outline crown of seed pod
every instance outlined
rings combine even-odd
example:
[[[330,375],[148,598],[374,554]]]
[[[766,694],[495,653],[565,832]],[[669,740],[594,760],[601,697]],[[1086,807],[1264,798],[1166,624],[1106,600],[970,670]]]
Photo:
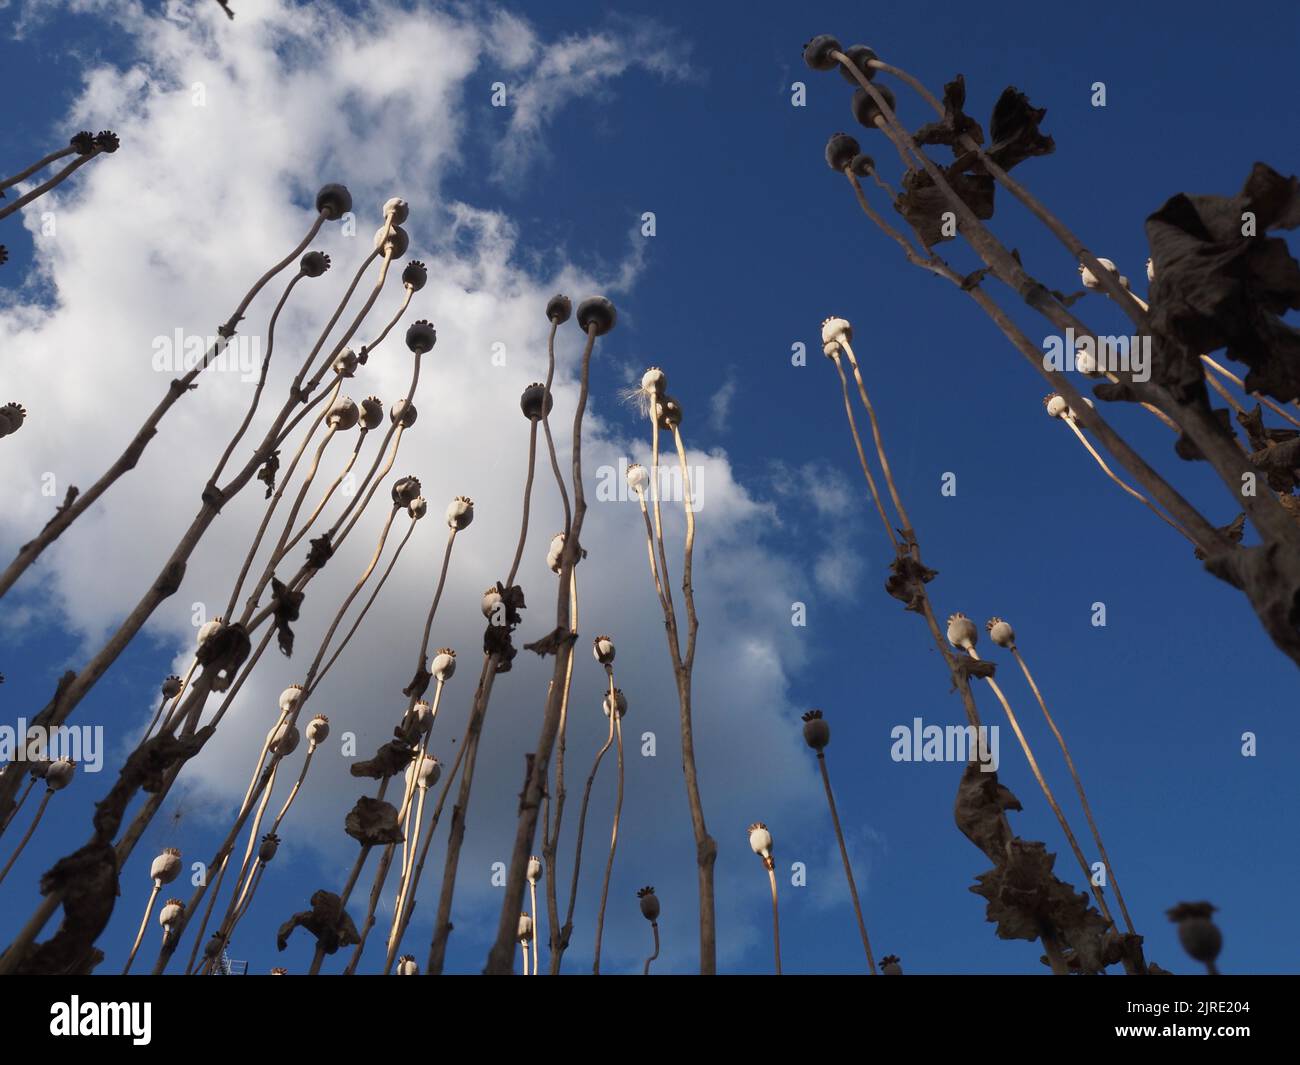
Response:
[[[402,399],[395,402],[390,409],[390,422],[403,428],[409,428],[416,422],[418,415],[415,405],[406,399]]]
[[[416,354],[422,355],[430,351],[435,345],[437,337],[435,326],[427,320],[421,319],[411,324],[406,333],[406,344],[409,350]]]
[[[535,382],[527,386],[523,391],[520,401],[520,406],[523,413],[529,420],[539,420],[549,415],[553,407],[553,397],[544,384]]]
[[[9,403],[0,408],[0,438],[10,435],[20,429],[24,423],[27,411],[19,403]]]
[[[854,158],[860,154],[860,146],[857,140],[848,134],[841,132],[836,132],[830,137],[825,148],[825,158],[828,165],[833,171],[842,172],[851,165]]]
[[[561,531],[553,536],[548,547],[547,564],[551,571],[558,574],[561,570],[561,559],[566,539],[565,534]]]
[[[394,483],[391,493],[393,503],[398,506],[407,507],[421,494],[421,484],[418,478],[409,475],[399,479]]]
[[[1155,279],[1155,272],[1152,258],[1148,257],[1145,265],[1147,278],[1148,282],[1153,282]]]
[[[870,177],[875,171],[875,166],[874,159],[870,156],[859,152],[851,161],[849,167],[850,171],[855,175],[859,177]]]
[[[1065,399],[1057,393],[1051,393],[1044,397],[1043,402],[1048,415],[1054,418],[1059,418],[1068,411],[1068,405]]]
[[[641,389],[645,394],[662,395],[666,388],[666,373],[660,368],[656,366],[650,366],[643,374],[641,380]]]
[[[305,277],[314,278],[322,275],[330,269],[331,259],[329,255],[320,251],[313,250],[305,253],[300,260],[300,271]]]
[[[325,185],[319,190],[315,200],[315,208],[328,220],[337,220],[352,210],[352,198],[348,189],[343,184],[331,183]]]
[[[876,129],[876,118],[883,118],[883,114],[875,100],[865,89],[860,88],[855,91],[852,101],[852,109],[854,116],[860,124],[869,129]],[[883,98],[890,111],[894,111],[896,107],[895,97],[887,85],[882,84],[875,87]]]
[[[403,225],[409,217],[409,204],[404,200],[398,197],[393,197],[383,204],[382,213],[386,220],[390,218],[394,225]]]
[[[949,616],[947,624],[947,638],[954,647],[965,650],[973,649],[978,640],[978,634],[976,626],[967,616],[959,611]]]
[[[183,681],[178,675],[170,675],[164,679],[161,688],[161,693],[164,698],[170,699],[179,694],[183,686]]]
[[[824,720],[822,710],[812,709],[802,715],[803,724],[803,735],[808,746],[820,752],[828,745],[830,737],[830,731],[828,723]]]
[[[598,337],[607,333],[616,325],[617,316],[614,304],[608,299],[602,296],[593,296],[582,301],[578,308],[576,318],[579,326],[586,333],[594,332]]]
[[[758,822],[750,825],[748,829],[749,843],[753,852],[768,862],[772,861],[773,851],[773,840],[770,832],[764,823]]]
[[[120,140],[116,134],[110,130],[101,130],[94,138],[95,147],[100,151],[104,153],[111,154],[117,151],[120,146]]]
[[[681,424],[683,413],[680,404],[672,397],[664,395],[656,399],[655,408],[657,421],[661,429],[670,430]]]
[[[196,638],[196,643],[200,647],[217,634],[224,626],[224,619],[220,616],[216,616],[201,626],[198,630]]]
[[[359,356],[349,347],[344,347],[334,359],[331,365],[332,372],[336,375],[341,377],[350,378],[354,376],[359,364]]]
[[[627,468],[626,476],[629,488],[635,492],[643,491],[649,485],[649,474],[645,467],[637,463],[631,463]]]
[[[390,228],[386,225],[380,227],[376,232],[373,244],[374,248],[393,259],[398,259],[404,256],[409,246],[409,234],[399,225],[394,225]]]
[[[332,404],[327,413],[326,421],[328,426],[338,431],[347,431],[356,426],[359,420],[360,412],[356,403],[349,397],[341,397]]]
[[[469,526],[473,520],[474,514],[474,505],[472,499],[466,496],[457,496],[450,503],[446,512],[446,519],[449,527],[462,530]]]
[[[611,665],[615,659],[616,649],[611,637],[607,635],[598,635],[593,641],[593,654],[597,661],[604,665]]]
[[[278,724],[268,745],[271,752],[281,757],[286,757],[294,752],[300,741],[301,735],[300,731],[296,725],[287,720]]]
[[[272,831],[263,836],[259,847],[258,856],[259,860],[264,864],[269,863],[275,856],[278,850],[280,843],[280,837]]]
[[[1086,289],[1097,290],[1102,288],[1102,282],[1092,270],[1081,262],[1078,267],[1082,283]],[[1117,278],[1122,287],[1129,288],[1128,277],[1121,276],[1115,263],[1109,259],[1098,257],[1097,261],[1105,270]]]
[[[637,890],[641,913],[648,921],[655,922],[660,914],[660,903],[657,897],[653,886],[647,886]]]
[[[288,974],[288,970],[283,967],[275,967],[270,970],[270,975],[282,976]]]
[[[1011,648],[1015,643],[1015,634],[1012,626],[1000,617],[993,616],[986,623],[986,628],[993,642],[997,645],[1004,648]]]
[[[450,679],[454,674],[456,666],[456,655],[453,649],[444,647],[437,650],[430,666],[430,671],[435,679],[444,682]]]
[[[179,875],[182,866],[180,849],[170,848],[165,848],[152,862],[150,870],[150,876],[158,885],[163,886],[170,884]]]
[[[48,788],[52,791],[58,791],[68,786],[74,777],[76,769],[76,762],[66,757],[62,757],[53,761],[48,765],[44,778]]]
[[[419,970],[418,965],[414,956],[408,954],[400,957],[397,966],[397,975],[419,975]]]
[[[536,856],[530,856],[528,862],[526,870],[526,878],[530,884],[535,884],[540,881],[543,875],[543,864],[540,858]]]
[[[527,943],[531,938],[533,925],[532,918],[526,913],[521,913],[517,927],[517,939],[523,943]]]
[[[159,914],[159,923],[165,932],[169,932],[185,913],[185,905],[182,899],[171,898],[166,900]]]
[[[1178,934],[1181,945],[1194,960],[1208,965],[1216,960],[1222,948],[1222,933],[1212,920],[1212,915],[1218,908],[1206,901],[1196,902],[1182,902],[1167,911],[1167,917],[1178,926]]]
[[[404,268],[401,278],[403,285],[414,293],[421,290],[427,282],[427,268],[423,262],[416,260],[410,260]]]
[[[499,589],[494,585],[484,591],[481,603],[481,608],[483,615],[487,618],[491,619],[502,601],[502,595]]]
[[[883,957],[880,962],[881,966],[881,973],[889,975],[902,975],[903,973],[899,957],[891,954]]]
[[[383,420],[384,412],[382,401],[377,397],[372,395],[365,398],[360,405],[360,424],[363,430],[370,431],[379,427]]]
[[[94,135],[89,131],[83,131],[78,132],[71,137],[69,142],[79,155],[86,155],[95,150]]]
[[[422,496],[420,496],[410,502],[408,506],[408,511],[412,520],[418,520],[422,518],[426,515],[428,507],[427,500]]]
[[[615,688],[613,692],[613,702],[618,711],[618,715],[620,719],[626,714],[628,706],[627,700],[625,695],[621,689]],[[606,717],[609,717],[611,713],[611,695],[607,691],[602,702],[603,711]]]
[[[846,320],[839,317],[832,316],[823,320],[821,330],[824,354],[830,355],[839,348],[842,343],[851,342],[853,337],[852,325]]]
[[[282,713],[288,714],[295,710],[304,696],[305,690],[302,684],[291,684],[279,695],[278,705]]]
[[[839,41],[831,35],[819,35],[806,42],[803,48],[803,59],[807,66],[816,71],[827,71],[837,66],[837,60],[833,58],[833,52],[842,51]]]
[[[323,714],[316,714],[306,726],[306,735],[310,745],[318,745],[327,739],[330,731],[329,718]]]
[[[868,65],[872,61],[878,59],[877,54],[868,46],[857,44],[843,50],[843,54],[849,59],[854,67],[868,80],[873,80],[876,72],[875,68]],[[844,79],[854,85],[859,85],[851,70],[840,64],[839,70]]]
[[[568,320],[572,312],[572,304],[569,298],[561,294],[557,294],[548,301],[546,309],[546,316],[553,324],[558,325],[562,324]]]

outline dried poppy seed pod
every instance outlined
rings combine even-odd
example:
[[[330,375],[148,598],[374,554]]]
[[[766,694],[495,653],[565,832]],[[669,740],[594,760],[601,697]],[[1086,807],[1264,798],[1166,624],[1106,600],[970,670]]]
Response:
[[[409,216],[409,204],[404,200],[398,197],[393,197],[384,203],[382,213],[386,220],[391,220],[396,227],[405,223]]]
[[[869,129],[876,129],[876,118],[883,118],[883,114],[876,102],[864,89],[860,88],[855,91],[852,101],[852,109],[854,116],[860,124]],[[882,84],[876,87],[891,112],[896,110],[896,103],[893,93],[886,85]]]
[[[472,523],[474,515],[474,505],[471,498],[464,496],[456,496],[447,508],[446,517],[448,526],[462,531]]]
[[[822,711],[813,709],[802,715],[803,724],[803,735],[807,745],[820,753],[829,744],[830,732],[828,723],[824,720]]]
[[[185,905],[182,899],[171,898],[166,900],[159,914],[159,923],[165,934],[169,934],[185,912]]]
[[[405,778],[409,785],[413,780],[418,787],[426,790],[436,784],[441,774],[441,764],[437,758],[431,755],[426,754],[408,764],[405,771]]]
[[[408,954],[400,957],[397,967],[397,975],[419,975],[419,970],[418,965],[414,956]]]
[[[435,327],[429,321],[421,319],[413,323],[408,327],[405,340],[408,349],[414,353],[422,355],[432,350],[436,343],[437,336]]]
[[[617,316],[614,304],[608,299],[602,296],[594,296],[582,301],[577,310],[577,322],[584,333],[594,332],[598,337],[607,333],[616,325]]]
[[[176,879],[182,868],[181,853],[179,849],[169,847],[164,849],[154,860],[150,869],[150,877],[160,886],[168,885]]]
[[[565,534],[561,532],[554,535],[548,547],[547,564],[551,571],[558,574],[561,570],[561,559],[566,539]]]
[[[625,695],[621,689],[615,688],[613,692],[613,704],[617,707],[618,715],[620,719],[627,713],[628,703]],[[611,713],[611,696],[608,691],[604,697],[602,705],[605,716],[609,717]]]
[[[660,903],[657,897],[653,886],[646,886],[637,891],[641,913],[645,918],[653,923],[657,920],[660,914]]]
[[[111,154],[117,151],[120,146],[120,140],[116,134],[110,130],[102,130],[94,138],[95,147],[100,151],[107,154]]]
[[[1098,290],[1102,288],[1102,282],[1085,264],[1080,263],[1078,268],[1084,287],[1090,290]],[[1121,276],[1115,263],[1109,259],[1098,257],[1097,262],[1106,270],[1117,278],[1122,287],[1129,288],[1129,283],[1127,277]]]
[[[948,617],[947,628],[947,638],[954,647],[965,650],[970,650],[974,648],[978,640],[978,633],[975,624],[963,613],[957,612]]]
[[[759,822],[750,825],[748,829],[749,841],[752,851],[763,859],[770,867],[773,862],[773,840],[770,832],[764,823]]]
[[[345,347],[335,358],[331,366],[332,372],[337,376],[349,378],[354,376],[359,364],[359,359],[356,353],[349,347]]]
[[[409,428],[416,422],[418,415],[415,405],[405,398],[394,403],[390,411],[390,422],[398,424],[403,428]]]
[[[439,681],[444,682],[450,679],[454,674],[456,666],[456,655],[453,649],[444,647],[437,650],[430,666],[430,673]]]
[[[997,645],[1004,648],[1012,648],[1015,643],[1015,634],[1011,625],[1001,618],[995,616],[986,621],[986,628],[993,642]]]
[[[553,407],[553,397],[544,384],[535,382],[527,386],[523,391],[520,401],[520,406],[523,413],[529,420],[538,420],[549,415]]]
[[[314,278],[323,275],[331,267],[331,259],[328,254],[314,250],[304,253],[300,260],[300,271],[305,277]]]
[[[842,50],[845,57],[849,59],[852,65],[868,80],[874,79],[876,70],[868,64],[879,57],[869,46],[858,44]],[[846,81],[854,85],[859,84],[851,71],[840,63],[839,70]]]
[[[76,763],[69,758],[63,757],[51,762],[46,771],[44,778],[48,788],[52,791],[59,791],[69,785],[75,775]]]
[[[363,430],[370,431],[379,427],[383,420],[384,410],[382,402],[378,397],[368,396],[361,402],[360,424]]]
[[[427,268],[423,262],[416,260],[410,260],[404,269],[401,278],[403,285],[414,293],[421,290],[427,282]]]
[[[1085,347],[1078,347],[1074,354],[1074,361],[1076,370],[1086,375],[1098,373],[1098,363],[1095,354]]]
[[[816,71],[827,71],[837,66],[837,60],[833,58],[833,53],[842,51],[839,41],[831,35],[817,35],[810,40],[803,46],[803,59],[807,66]]]
[[[199,628],[196,639],[196,643],[200,647],[217,634],[224,626],[224,619],[220,616],[216,616],[207,622]]]
[[[259,847],[258,858],[263,864],[269,863],[276,856],[280,842],[280,837],[276,834],[272,832],[263,836]]]
[[[656,366],[650,366],[643,374],[641,380],[641,390],[647,394],[662,395],[666,388],[666,373],[660,368]]]
[[[870,177],[875,171],[875,166],[874,159],[870,156],[859,152],[851,161],[849,165],[850,171],[855,175],[861,178]]]
[[[290,714],[296,709],[303,698],[305,690],[301,684],[292,684],[281,692],[278,703],[280,709],[283,714]]]
[[[615,659],[616,649],[611,637],[607,635],[598,635],[593,642],[593,654],[597,661],[604,665],[611,665]]]
[[[1222,933],[1212,920],[1212,915],[1218,908],[1208,902],[1182,902],[1167,911],[1167,915],[1171,921],[1177,924],[1180,943],[1192,959],[1212,967],[1222,948]]]
[[[628,484],[630,489],[635,492],[643,491],[649,485],[649,473],[645,467],[637,463],[633,463],[628,466],[626,474]]]
[[[36,758],[38,759],[28,759],[29,767],[29,771],[33,779],[43,779],[47,774],[51,764],[49,760]]]
[[[882,974],[891,975],[903,975],[899,957],[894,955],[886,955],[880,960]]]
[[[326,421],[331,428],[340,431],[346,431],[356,426],[359,420],[360,412],[355,402],[349,397],[341,397],[328,409]]]
[[[9,403],[0,409],[0,438],[4,437],[18,431],[25,422],[26,410],[19,403]]]
[[[546,316],[553,324],[558,325],[562,324],[568,320],[572,312],[572,304],[569,298],[561,294],[557,294],[548,301],[546,309]]]
[[[1059,418],[1068,411],[1068,405],[1065,399],[1057,393],[1052,393],[1044,398],[1044,405],[1046,410],[1050,417]]]
[[[316,209],[328,220],[337,220],[352,210],[352,198],[347,188],[343,184],[331,183],[322,187],[318,192],[315,202]]]
[[[1148,282],[1153,282],[1155,279],[1155,272],[1152,258],[1148,257],[1145,264],[1146,270],[1146,274]]]
[[[421,494],[421,484],[417,477],[407,475],[395,482],[391,492],[393,503],[398,506],[407,507]]]
[[[856,139],[844,132],[837,132],[830,137],[825,148],[825,158],[829,167],[836,172],[842,172],[849,167],[853,160],[860,152],[860,146]]]
[[[95,150],[94,136],[91,132],[82,130],[78,132],[71,137],[69,143],[79,155],[87,155]]]
[[[526,943],[530,941],[532,934],[533,925],[532,918],[526,913],[521,913],[517,927],[517,938],[522,943]]]
[[[427,501],[423,496],[419,496],[408,505],[408,511],[412,520],[418,520],[422,518],[426,515],[428,507]]]
[[[409,234],[399,225],[394,225],[390,228],[386,225],[380,227],[376,232],[373,244],[374,248],[393,259],[397,259],[404,256],[409,246]]]
[[[481,604],[481,609],[484,617],[491,619],[502,601],[502,596],[500,591],[496,586],[492,586],[483,593]]]
[[[309,742],[313,746],[318,745],[327,739],[330,731],[329,721],[328,717],[322,714],[318,714],[311,719],[306,728],[306,735]]]
[[[286,757],[295,751],[302,735],[296,725],[288,721],[284,721],[277,726],[268,745],[271,752],[279,757]]]
[[[680,404],[672,397],[665,395],[656,400],[655,409],[658,424],[661,429],[672,430],[682,422],[683,413]]]
[[[282,976],[288,974],[287,968],[282,967],[276,967],[270,970],[270,975]]]
[[[539,882],[543,875],[543,864],[540,858],[534,855],[529,857],[528,863],[526,869],[526,878],[530,884],[535,884]]]
[[[832,316],[822,320],[821,335],[824,353],[829,356],[839,349],[842,343],[848,343],[852,341],[853,333],[851,324],[843,318]]]
[[[178,675],[169,675],[163,682],[161,686],[161,693],[164,698],[170,699],[179,694],[183,686],[183,681]]]
[[[426,700],[421,699],[411,708],[414,716],[416,729],[420,735],[427,736],[431,731],[434,721],[434,717],[431,706]]]

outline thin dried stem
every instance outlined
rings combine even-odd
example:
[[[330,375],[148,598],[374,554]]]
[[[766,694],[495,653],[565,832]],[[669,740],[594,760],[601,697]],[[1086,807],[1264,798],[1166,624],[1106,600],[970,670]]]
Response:
[[[851,895],[858,927],[864,948],[870,972],[875,975],[877,971],[867,932],[852,867],[847,850],[829,778],[824,751],[818,750],[817,756],[835,832]]]
[[[617,790],[608,857],[606,863],[596,923],[593,974],[599,976],[602,936],[610,882],[617,843],[624,791],[624,757],[621,727],[621,716],[616,702],[613,671],[607,665],[611,722],[613,729],[617,759]]]

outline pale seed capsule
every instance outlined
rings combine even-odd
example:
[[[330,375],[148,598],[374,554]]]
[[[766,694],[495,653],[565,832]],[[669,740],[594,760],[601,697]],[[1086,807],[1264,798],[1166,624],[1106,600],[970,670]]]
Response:
[[[285,720],[277,726],[268,747],[272,753],[281,757],[285,757],[293,753],[300,741],[301,734],[297,726]]]
[[[201,646],[218,633],[224,627],[224,619],[220,616],[216,616],[200,627],[198,631],[196,641],[198,646]]]
[[[1015,643],[1015,634],[1011,625],[999,617],[994,616],[986,622],[986,628],[993,642],[1000,647],[1009,648],[1013,647]]]
[[[282,713],[287,714],[292,713],[303,699],[305,690],[301,684],[293,684],[282,691],[279,697],[278,705]]]
[[[1090,290],[1097,290],[1102,288],[1102,284],[1098,277],[1084,264],[1080,263],[1078,268],[1084,287]],[[1098,257],[1097,261],[1105,269],[1117,278],[1122,287],[1129,288],[1128,278],[1120,275],[1114,262],[1106,258]]]
[[[394,403],[390,411],[390,421],[404,428],[409,428],[416,422],[418,415],[415,405],[405,398]]]
[[[327,739],[330,731],[329,721],[328,717],[322,714],[317,714],[308,724],[306,728],[306,736],[312,746],[318,745]]]
[[[597,661],[604,665],[609,665],[615,660],[616,650],[611,636],[605,635],[598,635],[593,642],[593,654]]]
[[[431,706],[426,700],[420,699],[412,708],[415,719],[415,726],[420,735],[425,736],[430,734],[434,721],[434,717]]]
[[[465,496],[456,496],[447,508],[446,517],[448,526],[462,531],[472,522],[474,515],[474,505],[472,500]]]
[[[335,358],[331,366],[332,371],[339,376],[349,378],[355,375],[359,362],[358,355],[350,348],[344,348]]]
[[[975,624],[964,614],[957,612],[948,617],[947,630],[947,638],[954,647],[965,650],[974,649],[978,639],[978,633]]]
[[[1155,278],[1155,272],[1152,258],[1148,257],[1146,261],[1146,275],[1149,282],[1153,282]]]
[[[404,224],[409,216],[409,204],[404,200],[398,197],[394,197],[386,201],[382,209],[382,213],[386,219],[390,218],[395,226]]]
[[[270,970],[270,975],[282,976],[288,974],[287,968],[282,967],[276,967]]]
[[[626,475],[629,488],[635,492],[643,491],[649,485],[649,474],[645,467],[634,462],[628,466]]]
[[[1044,402],[1045,408],[1050,417],[1056,418],[1060,417],[1068,411],[1068,404],[1064,398],[1058,394],[1053,393],[1044,398]]]
[[[70,784],[75,774],[76,763],[70,759],[64,757],[50,762],[44,777],[48,788],[52,791],[57,791],[61,790]]]
[[[400,957],[397,967],[397,975],[419,975],[419,970],[418,965],[414,956],[408,954]]]
[[[561,572],[561,559],[566,539],[564,533],[558,533],[553,536],[548,549],[547,564],[553,573]]]
[[[161,689],[161,693],[164,698],[170,699],[179,694],[182,689],[183,683],[181,678],[176,675],[169,675],[162,684]]]
[[[1078,371],[1085,374],[1093,374],[1097,372],[1098,364],[1095,354],[1086,348],[1079,348],[1075,351],[1074,358],[1075,366]]]
[[[771,862],[773,853],[773,840],[770,832],[764,823],[758,822],[749,826],[748,831],[751,850],[767,862]]]
[[[532,919],[527,913],[521,913],[517,928],[517,937],[520,942],[525,943],[531,941],[533,924]]]
[[[655,893],[653,886],[647,886],[638,890],[637,894],[640,901],[639,905],[643,916],[651,922],[656,922],[660,914],[660,903]]]
[[[842,342],[851,342],[853,334],[851,324],[845,319],[833,316],[823,320],[821,333],[824,353],[829,356],[839,349]]]
[[[356,426],[359,420],[360,412],[355,402],[350,397],[341,397],[332,405],[327,414],[326,422],[329,427],[338,431],[346,431]]]
[[[419,787],[426,790],[436,784],[441,774],[441,764],[436,757],[427,754],[408,764],[405,771],[405,778],[408,784],[413,782]]]
[[[164,886],[169,884],[176,879],[180,872],[182,867],[180,850],[175,848],[165,848],[154,860],[151,866],[150,876],[157,884]]]
[[[408,511],[412,520],[418,520],[422,518],[427,514],[428,506],[427,502],[423,496],[419,496],[408,504]]]
[[[169,933],[185,913],[185,905],[182,899],[172,898],[166,900],[159,914],[159,923],[165,933]]]
[[[658,395],[663,393],[666,388],[666,374],[662,369],[656,366],[651,366],[643,374],[641,380],[641,388],[644,392]]]
[[[483,594],[481,608],[484,617],[491,619],[495,614],[499,605],[502,601],[502,596],[496,585],[487,589]]]
[[[436,653],[431,663],[430,672],[437,680],[445,682],[453,677],[456,666],[456,652],[450,648],[440,648]]]
[[[530,884],[536,884],[543,877],[543,864],[540,858],[536,856],[530,856],[527,867],[526,874],[526,878]]]
[[[626,697],[621,689],[615,688],[613,694],[613,705],[617,707],[620,720],[627,713],[628,703]],[[611,696],[607,691],[602,704],[605,717],[609,717],[611,713]]]
[[[390,230],[387,226],[380,227],[376,232],[373,244],[375,249],[389,255],[395,260],[404,256],[409,246],[409,234],[399,225],[393,225]]]

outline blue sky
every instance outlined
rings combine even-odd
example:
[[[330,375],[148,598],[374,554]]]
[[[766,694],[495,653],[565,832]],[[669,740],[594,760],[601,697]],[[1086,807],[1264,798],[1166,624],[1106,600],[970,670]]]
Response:
[[[1294,814],[1299,796],[1293,666],[1272,647],[1239,594],[1203,572],[1183,542],[1102,476],[1065,428],[1042,414],[1044,385],[967,298],[911,266],[866,221],[821,154],[829,133],[854,129],[845,81],[804,68],[799,47],[814,32],[867,43],[938,90],[953,73],[966,74],[969,112],[984,121],[1001,88],[1014,83],[1042,108],[1058,151],[1017,172],[1089,245],[1139,282],[1146,253],[1142,220],[1175,191],[1234,193],[1256,159],[1288,174],[1299,168],[1284,80],[1293,67],[1297,13],[1291,4],[1240,4],[1226,21],[1218,4],[1102,4],[1076,9],[1015,2],[980,7],[919,3],[866,10],[860,4],[626,4],[616,20],[598,3],[514,6],[543,39],[655,24],[685,68],[666,78],[642,69],[563,105],[525,174],[490,178],[504,117],[489,105],[490,63],[471,73],[460,162],[446,176],[446,193],[510,216],[518,226],[517,259],[542,274],[558,257],[596,272],[626,257],[643,211],[657,220],[592,386],[618,432],[641,433],[631,411],[612,402],[631,358],[653,352],[692,412],[691,446],[726,451],[734,478],[776,511],[758,535],[772,564],[805,576],[810,545],[841,541],[863,560],[838,596],[807,582],[808,626],[791,634],[802,649],[781,679],[792,736],[802,708],[822,707],[835,733],[828,757],[876,953],[899,953],[908,972],[1039,972],[1037,944],[999,942],[968,885],[988,864],[951,821],[958,766],[893,763],[888,733],[897,723],[957,721],[961,709],[923,625],[881,590],[890,553],[863,493],[832,367],[818,353],[818,323],[831,312],[850,318],[897,478],[931,567],[936,612],[1008,617],[1071,745],[1148,957],[1175,971],[1192,971],[1163,912],[1179,900],[1208,898],[1221,908],[1224,972],[1295,972]],[[134,43],[98,17],[54,12],[17,40],[0,34],[0,91],[25,104],[6,122],[5,171],[61,144],[86,64],[129,64]],[[808,863],[808,888],[783,887],[783,955],[787,972],[859,972],[862,961],[824,808],[815,792],[801,813],[773,826],[780,858]],[[42,706],[60,671],[85,657],[84,635],[40,605],[39,576],[24,587],[24,628],[3,631],[3,721]],[[77,843],[107,779],[82,777],[0,890],[0,938],[6,939],[32,909],[36,875]],[[304,849],[267,884],[233,951],[258,972],[278,963],[270,931],[343,865]],[[1219,524],[1235,515],[1208,469],[1178,461],[1161,426],[1137,411],[1121,410],[1111,420]],[[147,702],[178,646],[142,639],[83,704],[87,721]],[[1058,852],[1061,876],[1079,881],[1060,833],[1006,729],[1001,777],[1026,806],[1012,827]],[[994,226],[1049,286],[1075,288],[1070,256],[1003,198]],[[135,930],[152,853],[171,839],[158,822],[126,871],[118,914],[102,942],[113,972]],[[1085,830],[1054,744],[1012,663],[989,648],[1078,832]],[[739,823],[710,822],[720,845],[720,892],[734,877],[764,885]],[[761,907],[725,969],[766,973],[772,962]],[[476,972],[486,951],[486,927],[468,917],[453,937],[449,969]],[[33,268],[32,238],[7,220],[5,286]],[[856,512],[830,520],[809,499],[825,480],[854,493]],[[704,626],[746,627],[719,591],[699,604]],[[213,824],[194,816],[180,828],[187,857],[212,850]],[[813,755],[797,744],[751,772],[778,780]],[[665,920],[690,924],[695,899],[685,890],[664,899]],[[892,148],[858,128],[863,146],[896,178]],[[1091,296],[1082,316],[1120,331],[1120,316]],[[918,100],[900,94],[900,112],[913,126],[930,119]],[[745,705],[699,709],[746,729]],[[718,748],[699,752],[708,814],[710,763],[729,756]],[[672,816],[686,819],[671,749]],[[791,82],[807,82],[807,107],[791,107]],[[238,166],[222,145],[212,145],[212,166]],[[657,860],[689,865],[690,849],[678,846]],[[978,693],[986,722],[1001,720],[996,702]],[[1241,735],[1257,734],[1258,756],[1242,758]],[[1107,107],[1090,106],[1095,81],[1106,82]],[[789,364],[796,342],[809,349],[807,367]],[[939,493],[947,472],[958,477],[955,498]],[[1091,624],[1093,603],[1106,604],[1106,627]],[[1031,338],[1048,329],[1017,310]],[[621,850],[629,881],[645,871]],[[617,918],[641,936],[632,906]],[[306,965],[301,941],[284,964]],[[423,962],[427,931],[409,943]],[[668,964],[689,971],[689,951]]]

